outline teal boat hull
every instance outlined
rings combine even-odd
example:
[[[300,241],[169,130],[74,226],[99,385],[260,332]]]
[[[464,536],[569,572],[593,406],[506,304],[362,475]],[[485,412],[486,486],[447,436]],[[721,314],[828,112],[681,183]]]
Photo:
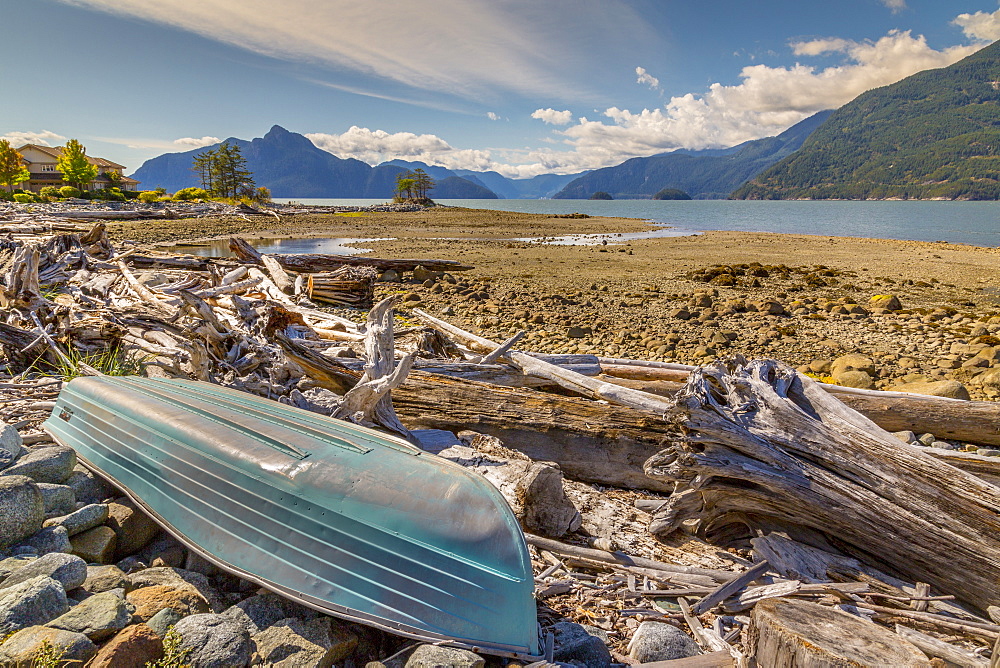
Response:
[[[84,463],[119,487],[185,545],[218,566],[322,612],[425,641],[438,642],[504,656],[533,659],[540,656],[531,564],[523,534],[503,496],[480,476],[389,435],[199,381],[102,377],[74,379],[63,389],[44,428],[59,442],[74,448]]]

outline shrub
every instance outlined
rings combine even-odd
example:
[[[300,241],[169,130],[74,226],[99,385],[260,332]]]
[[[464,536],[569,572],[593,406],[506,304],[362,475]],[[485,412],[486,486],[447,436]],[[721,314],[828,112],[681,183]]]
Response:
[[[147,203],[151,203],[159,201],[160,196],[161,195],[154,191],[143,191],[138,193],[138,198],[140,202]]]
[[[5,201],[13,201],[13,193],[5,190],[0,189],[0,200]]]
[[[51,198],[57,198],[61,196],[60,192],[58,187],[52,186],[46,186],[40,189],[40,196]]]
[[[80,197],[81,193],[79,189],[73,186],[66,185],[59,188],[59,192],[62,197],[69,198],[75,198]]]
[[[266,186],[261,186],[256,189],[254,196],[254,200],[262,203],[271,202],[272,198],[270,190]]]
[[[195,187],[190,187],[179,190],[175,192],[173,197],[175,200],[186,201],[197,199],[206,199],[210,197],[210,195],[206,190]]]
[[[13,195],[14,201],[18,203],[32,203],[36,201],[35,196],[27,193],[17,193]]]
[[[125,196],[116,188],[112,188],[110,189],[102,189],[94,191],[91,194],[92,198],[110,201],[125,201]]]

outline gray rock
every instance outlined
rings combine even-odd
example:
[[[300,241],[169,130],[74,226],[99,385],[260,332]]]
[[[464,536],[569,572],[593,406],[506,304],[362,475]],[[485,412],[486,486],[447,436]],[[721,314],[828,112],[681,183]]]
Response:
[[[14,426],[0,420],[0,451],[9,453],[10,457],[10,461],[14,461],[24,453],[23,441],[22,438]]]
[[[86,504],[101,503],[119,494],[114,490],[115,489],[81,465],[77,465],[64,483],[74,489],[76,500]]]
[[[104,504],[88,504],[68,514],[44,520],[43,527],[56,526],[62,526],[66,529],[69,536],[73,536],[77,534],[100,525],[108,518],[108,506]]]
[[[689,636],[679,629],[669,624],[657,622],[642,622],[636,630],[628,646],[629,656],[641,663],[663,661],[694,656],[701,654],[700,648]]]
[[[56,444],[46,444],[33,447],[4,472],[10,475],[25,475],[38,482],[61,484],[69,478],[76,464],[76,453],[72,448]]]
[[[919,444],[926,446],[930,446],[937,438],[931,433],[924,433],[917,437]]]
[[[917,436],[914,432],[907,430],[903,431],[893,432],[893,436],[905,443],[912,443],[917,440]]]
[[[83,634],[40,626],[33,626],[23,629],[9,637],[0,647],[0,665],[13,668],[26,668],[43,665],[38,659],[40,653],[47,644],[52,655],[60,655],[59,666],[83,666],[98,652],[97,646]]]
[[[130,587],[130,581],[124,572],[115,565],[88,565],[86,579],[80,588],[91,594],[95,594],[121,588],[127,591]]]
[[[483,668],[486,660],[472,652],[461,649],[428,645],[420,645],[414,651],[405,664],[405,668]]]
[[[40,482],[38,484],[39,489],[42,494],[45,513],[47,517],[51,517],[63,515],[73,512],[76,506],[75,491],[70,487],[65,485]]]
[[[158,636],[164,637],[169,629],[182,619],[185,616],[172,608],[167,607],[154,614],[146,623]]]
[[[0,561],[0,583],[13,572],[23,566],[37,558],[35,555],[22,555],[20,556],[13,556]]]
[[[835,383],[842,386],[863,389],[873,389],[875,386],[874,380],[867,372],[860,370],[845,370],[833,373],[833,379]]]
[[[0,591],[0,629],[7,631],[15,631],[31,626],[42,625],[65,613],[68,608],[66,592],[61,583],[46,576],[41,576]]]
[[[290,616],[287,612],[284,599],[273,593],[266,593],[252,596],[225,610],[223,614],[239,622],[247,631],[251,635],[256,635],[281,620]]]
[[[24,565],[10,574],[0,585],[0,591],[40,576],[48,576],[60,582],[67,591],[77,588],[85,582],[87,575],[87,565],[81,558],[69,554],[54,552],[45,555]]]
[[[554,659],[558,661],[580,665],[590,668],[609,668],[612,662],[611,654],[604,642],[599,638],[591,634],[581,625],[571,622],[558,622],[551,627],[554,637],[555,648]]]
[[[44,517],[44,504],[42,496],[36,484],[29,477],[13,475],[2,475],[0,479],[0,548],[16,543],[32,535],[41,528]]]
[[[381,274],[378,279],[379,282],[399,282],[401,278],[400,274],[397,270],[393,269],[388,269]]]
[[[33,549],[36,554],[42,555],[55,552],[62,552],[67,553],[72,552],[72,548],[66,528],[62,526],[49,526],[41,529],[33,534],[32,536],[18,544],[14,549],[22,547],[29,547]]]
[[[250,664],[253,648],[253,644],[248,633],[240,622],[226,615],[208,613],[191,615],[177,622],[174,629],[182,638],[179,648],[191,650],[187,660],[192,666],[199,668],[241,668]]]
[[[15,460],[14,456],[9,452],[5,450],[0,449],[0,471],[1,471],[9,467]]]
[[[29,556],[35,559],[38,555],[38,552],[36,548],[26,545],[19,545],[11,548],[10,550],[11,556]]]
[[[123,590],[114,590],[93,595],[74,606],[64,614],[47,624],[50,627],[84,634],[93,641],[99,642],[110,637],[130,624],[135,608],[123,598]]]
[[[300,666],[317,666],[325,668],[342,661],[353,653],[358,643],[358,637],[351,633],[332,628],[330,617],[321,617],[309,621],[293,618],[283,619],[252,637],[255,646],[256,658],[265,665],[286,668],[292,668]]]

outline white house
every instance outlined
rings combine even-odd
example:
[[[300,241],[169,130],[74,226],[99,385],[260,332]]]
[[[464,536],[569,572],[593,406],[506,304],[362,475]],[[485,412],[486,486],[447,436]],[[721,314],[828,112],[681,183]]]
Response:
[[[63,147],[52,147],[29,144],[17,149],[24,159],[24,163],[31,175],[29,181],[20,183],[16,187],[38,193],[43,186],[59,186],[67,185],[62,178],[62,173],[57,170],[57,162],[63,151]],[[117,186],[123,190],[136,190],[139,182],[123,175],[124,166],[102,158],[87,156],[88,162],[98,167],[99,174],[87,187],[92,190]],[[109,178],[108,173],[116,173],[121,179]]]

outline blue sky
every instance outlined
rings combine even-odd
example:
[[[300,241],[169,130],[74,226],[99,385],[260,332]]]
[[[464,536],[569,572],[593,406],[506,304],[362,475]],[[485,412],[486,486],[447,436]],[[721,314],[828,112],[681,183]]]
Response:
[[[212,143],[223,137],[260,137],[274,124],[305,134],[326,151],[375,163],[399,157],[457,168],[494,169],[513,177],[575,172],[674,149],[726,146],[773,134],[822,109],[840,106],[865,90],[891,83],[919,70],[948,65],[1000,37],[1000,11],[996,0],[721,0],[702,2],[675,0],[280,0],[4,0],[6,35],[0,43],[0,87],[9,93],[0,111],[0,138],[56,145],[71,137],[80,139],[92,154],[122,162],[132,171],[149,157]]]

